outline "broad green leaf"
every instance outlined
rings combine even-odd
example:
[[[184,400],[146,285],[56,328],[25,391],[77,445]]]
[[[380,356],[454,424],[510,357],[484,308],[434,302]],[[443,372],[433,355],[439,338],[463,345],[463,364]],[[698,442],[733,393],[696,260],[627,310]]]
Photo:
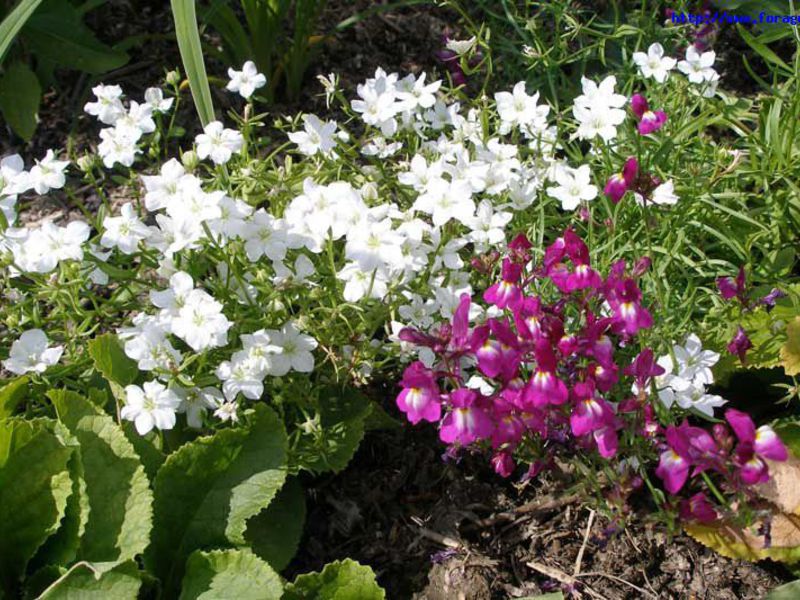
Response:
[[[54,389],[48,395],[55,407],[59,418],[80,442],[90,512],[80,549],[80,559],[90,561],[97,570],[103,570],[133,559],[148,547],[152,522],[152,506],[153,496],[142,463],[121,429],[112,419],[78,394]]]
[[[38,120],[38,111],[41,99],[42,90],[37,77],[27,64],[20,62],[15,62],[8,66],[0,82],[0,108],[6,121],[16,134],[26,141],[30,141],[36,129]]]
[[[38,7],[42,0],[21,0],[16,6],[6,17],[0,24],[0,63],[1,63],[8,49],[20,30]]]
[[[220,431],[212,436],[202,437],[181,447],[167,458],[155,479],[154,524],[154,538],[147,556],[149,567],[162,581],[166,596],[173,595],[180,584],[186,559],[194,550],[231,545],[244,545],[246,521],[268,505],[285,481],[287,466],[287,439],[283,424],[272,409],[263,404],[256,404],[248,426]]]
[[[134,382],[139,372],[136,363],[126,355],[120,342],[114,334],[107,333],[92,339],[88,344],[88,352],[94,362],[95,368],[102,373],[107,380],[124,387]]]
[[[184,69],[187,75],[195,106],[201,121],[204,126],[215,119],[213,104],[202,52],[195,9],[195,0],[171,0],[172,13],[175,24],[176,35]]]
[[[773,428],[779,436],[781,440],[795,456],[800,456],[800,422],[796,421],[783,421],[774,424]]]
[[[266,561],[277,571],[284,570],[296,553],[302,534],[306,516],[306,507],[304,491],[297,478],[289,478],[269,506],[248,521],[245,536],[255,554]]]
[[[104,572],[96,569],[93,565],[83,562],[78,563],[46,589],[37,600],[136,600],[142,583],[141,576],[136,565],[133,561],[129,561]]]
[[[787,375],[791,376],[800,374],[800,315],[788,324],[786,329],[787,339],[785,343],[780,350],[781,363]]]
[[[103,73],[120,67],[127,63],[129,57],[126,53],[115,50],[100,42],[81,20],[81,15],[68,0],[50,0],[28,20],[24,28],[27,43],[36,55],[56,64],[95,74]]]
[[[167,457],[162,451],[160,446],[156,446],[156,442],[160,442],[157,432],[152,432],[144,436],[137,432],[133,423],[125,420],[122,424],[122,429],[126,437],[141,460],[149,480],[154,481],[158,471],[163,464]]]
[[[238,600],[280,600],[282,593],[282,586],[279,576],[268,564],[246,549],[232,549],[206,552],[198,550],[191,554],[187,562],[185,575],[183,581],[180,600],[215,600],[223,598],[234,598]]]
[[[287,584],[283,600],[384,600],[385,592],[378,586],[371,568],[348,559],[343,561],[336,561],[328,564],[323,568],[322,572],[299,575],[293,583]]]
[[[795,581],[785,584],[774,589],[768,593],[764,600],[795,600],[800,597],[800,580],[795,580]]]
[[[29,570],[49,565],[68,565],[75,561],[80,545],[80,541],[84,533],[89,514],[89,507],[80,448],[77,448],[70,459],[69,464],[70,475],[72,482],[72,493],[68,498],[65,514],[57,531],[45,541],[29,564]]]
[[[26,397],[28,389],[27,386],[29,380],[26,376],[21,376],[9,381],[0,390],[0,419],[10,417],[14,412],[22,400]]]
[[[55,422],[44,419],[29,421],[11,419],[0,422],[0,584],[10,595],[17,585],[29,561],[45,540],[57,530],[64,515],[73,487],[69,469],[69,462],[78,444],[62,426]]]

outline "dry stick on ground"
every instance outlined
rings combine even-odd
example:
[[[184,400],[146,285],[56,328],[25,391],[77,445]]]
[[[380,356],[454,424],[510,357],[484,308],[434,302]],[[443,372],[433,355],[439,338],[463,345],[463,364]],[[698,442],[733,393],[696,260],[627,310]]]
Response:
[[[574,588],[578,588],[593,597],[602,600],[606,598],[594,590],[586,584],[579,581],[574,577],[557,568],[540,563],[531,561],[525,563],[528,567],[549,578],[558,581],[563,584]]]
[[[604,577],[628,586],[636,590],[645,596],[656,599],[657,600],[658,596],[647,590],[619,577],[603,572],[587,572],[576,575],[576,577]]]
[[[528,502],[510,511],[502,512],[487,518],[478,520],[468,526],[465,526],[465,530],[489,527],[501,521],[512,520],[523,514],[536,513],[542,513],[557,509],[577,501],[581,497],[577,494],[567,496],[558,498],[550,498]]]
[[[595,510],[591,509],[590,512],[586,529],[580,549],[578,553],[573,571],[573,576],[577,577],[580,572],[584,553],[586,548],[595,516]]]

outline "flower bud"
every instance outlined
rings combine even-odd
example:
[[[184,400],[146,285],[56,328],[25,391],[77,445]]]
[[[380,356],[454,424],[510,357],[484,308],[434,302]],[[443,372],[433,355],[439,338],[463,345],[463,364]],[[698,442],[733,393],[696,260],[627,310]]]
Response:
[[[94,155],[86,154],[77,159],[76,163],[78,167],[82,172],[86,173],[91,171],[96,162],[96,158]]]
[[[180,71],[176,69],[168,72],[166,76],[166,81],[169,85],[176,86],[181,83],[181,76]]]
[[[189,150],[181,154],[181,161],[184,166],[187,170],[192,171],[198,167],[199,163],[199,159],[195,151]]]

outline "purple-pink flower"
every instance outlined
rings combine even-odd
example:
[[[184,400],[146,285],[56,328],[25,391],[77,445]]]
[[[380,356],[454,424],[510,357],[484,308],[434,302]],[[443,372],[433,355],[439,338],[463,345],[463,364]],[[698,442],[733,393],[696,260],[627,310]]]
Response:
[[[667,119],[666,113],[662,110],[658,110],[654,111],[650,110],[647,100],[642,94],[635,94],[631,100],[631,107],[634,114],[639,122],[638,127],[638,132],[642,135],[647,135],[656,132],[663,126]]]

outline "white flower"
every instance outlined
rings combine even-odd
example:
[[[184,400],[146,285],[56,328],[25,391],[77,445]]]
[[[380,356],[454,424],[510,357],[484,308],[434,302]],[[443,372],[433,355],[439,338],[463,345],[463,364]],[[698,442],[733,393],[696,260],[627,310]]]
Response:
[[[30,171],[30,183],[37,194],[45,194],[51,189],[59,189],[63,187],[65,183],[65,176],[64,172],[69,164],[69,161],[62,161],[56,160],[53,150],[47,150],[45,157],[37,161]]]
[[[170,276],[169,281],[170,287],[164,290],[151,290],[149,296],[153,305],[167,312],[167,315],[176,316],[180,310],[185,304],[190,293],[194,288],[194,283],[192,278],[189,274],[182,271],[178,271]]]
[[[364,145],[361,151],[364,156],[375,156],[382,159],[387,158],[393,155],[402,148],[402,143],[398,141],[398,142],[387,143],[387,140],[381,136],[376,136]]]
[[[384,298],[388,290],[388,277],[384,269],[377,269],[371,273],[363,271],[356,262],[349,262],[337,273],[337,277],[346,283],[343,292],[344,299],[349,302],[356,302],[367,296],[378,299]]]
[[[664,48],[658,43],[654,43],[649,46],[647,54],[643,52],[635,52],[633,55],[633,61],[639,68],[641,75],[645,78],[653,78],[659,83],[663,83],[667,78],[670,70],[675,68],[677,61],[673,58],[664,56]]]
[[[100,241],[101,245],[107,248],[117,247],[123,253],[129,255],[137,251],[139,242],[150,236],[150,229],[141,221],[136,213],[132,203],[128,202],[121,207],[121,214],[117,217],[106,217],[103,222],[104,233]]]
[[[593,200],[597,195],[598,191],[596,186],[591,183],[591,173],[588,165],[583,165],[575,169],[565,166],[558,168],[555,173],[555,180],[558,186],[547,188],[547,194],[561,201],[562,209],[566,211],[573,210],[579,206],[581,202]]]
[[[242,67],[242,71],[237,71],[232,68],[227,69],[230,80],[226,86],[226,89],[232,92],[238,92],[243,98],[248,99],[258,89],[264,86],[267,81],[266,76],[258,72],[256,65],[253,61],[246,61]]]
[[[151,431],[154,427],[160,430],[168,430],[173,428],[176,422],[175,413],[181,402],[180,398],[173,391],[168,389],[162,384],[156,381],[144,382],[144,389],[134,385],[129,385],[125,387],[126,397],[126,403],[120,414],[123,419],[133,421],[137,431],[140,435],[144,435]]]
[[[317,75],[317,79],[322,85],[325,91],[326,103],[326,108],[330,108],[330,104],[338,88],[339,77],[334,73],[329,73],[328,76],[321,75]]]
[[[103,163],[106,168],[112,168],[114,164],[119,163],[129,168],[135,160],[136,154],[140,152],[137,146],[138,135],[136,130],[125,128],[118,129],[115,127],[102,129],[99,133],[102,142],[98,145],[98,153],[102,159]]]
[[[4,157],[0,162],[0,209],[5,217],[7,224],[12,225],[15,221],[17,216],[15,208],[18,194],[23,193],[29,188],[28,179],[28,174],[24,169],[24,163],[22,158],[17,154]]]
[[[401,184],[411,186],[417,191],[423,192],[432,180],[441,178],[443,171],[441,160],[433,162],[429,165],[421,154],[415,154],[409,165],[409,171],[405,171],[398,174],[398,180]]]
[[[627,98],[623,95],[615,93],[616,79],[614,76],[608,76],[598,84],[583,76],[581,80],[582,88],[582,94],[574,99],[574,105],[586,108],[623,108],[627,102]]]
[[[677,203],[678,199],[674,192],[674,185],[671,179],[660,185],[653,190],[652,202],[657,205],[673,205]]]
[[[187,175],[183,165],[173,157],[161,166],[159,175],[153,176],[141,176],[146,190],[145,199],[145,207],[152,212],[166,207],[171,200],[180,198],[183,191],[192,193],[201,191],[201,182],[192,175]]]
[[[170,98],[164,99],[163,92],[160,88],[154,87],[146,88],[144,95],[145,103],[150,106],[152,112],[163,113],[169,111],[174,101],[174,98]]]
[[[501,134],[508,133],[512,127],[540,129],[546,125],[546,117],[549,112],[549,105],[537,105],[539,94],[535,92],[531,97],[525,92],[525,81],[520,81],[514,87],[512,92],[499,92],[494,95],[498,114],[502,122],[500,129]]]
[[[204,159],[210,157],[215,164],[223,164],[229,161],[234,152],[238,152],[242,149],[244,142],[242,134],[237,131],[225,128],[221,122],[217,121],[213,121],[204,126],[204,132],[196,137],[195,141],[197,148],[197,154],[200,159]]]
[[[694,334],[690,334],[686,339],[683,346],[677,344],[673,344],[673,353],[677,362],[678,376],[688,381],[695,383],[709,385],[714,381],[711,369],[718,361],[720,357],[718,353],[703,349],[701,340]]]
[[[263,380],[266,375],[266,364],[261,358],[254,356],[247,350],[241,350],[234,353],[230,361],[224,361],[217,368],[215,374],[223,383],[222,388],[225,398],[233,401],[239,393],[251,400],[257,400],[263,395]]]
[[[55,269],[59,262],[63,260],[83,260],[82,244],[87,240],[90,234],[90,228],[86,223],[79,221],[73,221],[65,227],[60,227],[46,220],[38,229],[28,230],[22,230],[16,245],[12,249],[15,259],[15,263],[26,272],[47,273]],[[7,229],[6,236],[11,233]]]
[[[434,179],[428,186],[426,191],[417,198],[413,206],[415,210],[431,215],[433,224],[439,228],[450,220],[455,219],[463,223],[469,223],[475,212],[475,205],[472,199],[472,190],[468,182],[461,180],[450,182],[443,179]]]
[[[202,427],[203,417],[208,409],[217,409],[224,401],[223,395],[216,389],[212,387],[197,388],[199,387],[187,388],[176,387],[172,389],[180,399],[181,403],[177,410],[177,412],[186,414],[187,424],[190,428],[198,429]]]
[[[446,43],[446,48],[460,56],[467,53],[475,46],[477,39],[474,35],[466,40],[462,40],[448,39]]]
[[[401,247],[403,239],[393,228],[391,219],[387,218],[377,222],[365,222],[362,227],[355,228],[348,235],[345,250],[346,259],[355,260],[363,271],[370,272],[377,268],[385,265],[394,266],[399,265],[403,260]]]
[[[336,146],[336,141],[334,137],[338,124],[334,121],[321,121],[315,114],[303,115],[304,131],[296,132],[292,132],[288,134],[289,139],[298,146],[299,151],[306,155],[311,156],[319,152],[328,157]]]
[[[287,246],[285,228],[283,220],[276,219],[262,208],[257,210],[246,224],[243,233],[245,241],[245,250],[250,261],[254,262],[265,255],[272,260],[277,261],[283,260],[286,256]]]
[[[232,324],[222,312],[222,305],[201,289],[194,289],[187,295],[185,303],[179,310],[177,316],[172,320],[171,327],[172,333],[182,339],[194,350],[198,352],[209,348],[227,345],[227,332]]]
[[[589,140],[598,136],[606,142],[613,140],[617,134],[616,127],[622,123],[625,119],[625,114],[624,110],[616,108],[612,108],[602,105],[587,107],[576,104],[573,108],[573,114],[579,123],[579,127],[575,134],[579,138],[583,140]]]
[[[415,78],[413,74],[408,75],[397,83],[396,94],[397,98],[403,105],[403,110],[415,110],[417,107],[425,109],[430,108],[436,103],[436,93],[441,86],[441,80],[436,80],[429,84],[425,85],[426,73],[422,72],[419,78]]]
[[[700,54],[693,44],[686,49],[686,58],[677,64],[678,69],[685,74],[691,83],[697,84],[712,81],[716,72],[713,68],[716,56],[714,51],[707,51]]]
[[[126,355],[137,362],[137,366],[141,370],[149,371],[158,370],[167,371],[181,362],[182,356],[171,344],[159,318],[146,315],[143,315],[134,321],[134,327],[121,330],[119,334],[124,341],[124,350]]]
[[[236,402],[230,401],[226,402],[219,402],[213,415],[218,418],[223,422],[230,421],[234,423],[238,422],[237,407]]]
[[[728,402],[720,396],[706,393],[704,384],[693,382],[690,386],[675,394],[675,403],[680,407],[687,410],[694,409],[709,417],[714,417],[714,408],[724,405]]]
[[[49,341],[45,333],[40,329],[32,329],[26,331],[16,340],[12,343],[9,358],[3,362],[4,367],[10,372],[20,375],[31,371],[41,373],[58,362],[63,352],[63,346],[48,347]]]
[[[308,373],[312,372],[314,367],[314,358],[312,352],[318,345],[317,341],[310,336],[300,333],[292,322],[288,322],[279,330],[267,330],[270,339],[273,344],[281,349],[279,353],[273,354],[269,372],[271,376],[283,376],[291,369],[299,372]]]
[[[505,228],[512,218],[513,214],[503,211],[495,211],[491,202],[487,200],[482,200],[478,206],[476,216],[469,221],[467,225],[471,230],[467,237],[471,241],[476,245],[476,252],[484,252],[489,247],[501,244],[505,239]]]
[[[112,85],[108,86],[101,84],[92,88],[92,91],[97,99],[97,101],[87,103],[84,107],[84,111],[90,115],[95,116],[103,123],[109,125],[114,125],[119,117],[125,114],[125,109],[121,101],[122,93],[122,89],[117,85]]]

